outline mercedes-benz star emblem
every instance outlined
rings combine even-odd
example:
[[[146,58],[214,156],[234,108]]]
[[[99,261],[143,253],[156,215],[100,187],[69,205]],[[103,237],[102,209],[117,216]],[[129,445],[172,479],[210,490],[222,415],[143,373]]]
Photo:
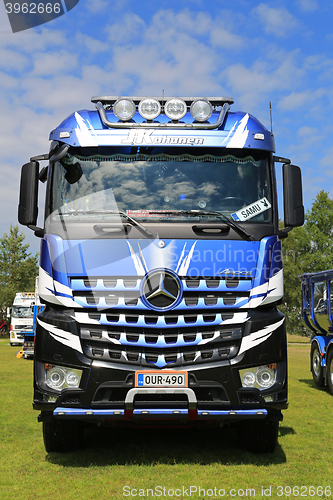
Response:
[[[160,310],[167,310],[173,308],[180,302],[181,296],[181,283],[178,277],[171,270],[155,270],[147,274],[142,283],[142,300],[147,306],[157,311]]]

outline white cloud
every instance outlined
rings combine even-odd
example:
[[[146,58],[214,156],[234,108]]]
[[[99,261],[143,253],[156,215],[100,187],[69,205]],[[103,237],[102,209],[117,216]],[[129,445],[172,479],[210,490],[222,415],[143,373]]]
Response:
[[[71,72],[77,68],[78,64],[77,56],[64,50],[56,52],[52,54],[48,53],[34,53],[34,68],[30,75],[39,76],[55,76],[65,74],[69,70]]]
[[[319,6],[317,0],[298,0],[297,3],[301,10],[305,12],[313,12],[319,8]]]
[[[109,40],[117,45],[121,44],[125,42],[127,43],[131,40],[135,41],[142,34],[146,27],[144,22],[138,15],[134,14],[125,14],[119,21],[114,23],[106,28],[107,35]]]
[[[211,31],[210,36],[211,42],[213,46],[215,46],[226,49],[227,48],[235,49],[242,48],[245,44],[245,40],[240,36],[233,33],[222,27],[218,27],[217,28],[215,24]]]
[[[75,35],[75,40],[79,47],[83,48],[87,49],[88,53],[94,55],[92,56],[96,56],[98,53],[105,52],[109,50],[110,50],[110,44],[107,42],[101,41],[86,34],[80,32]],[[86,56],[88,55],[86,51]]]
[[[333,176],[333,146],[330,146],[325,152],[325,154],[321,159],[319,163],[321,167],[330,167],[329,171],[329,175],[332,176]]]
[[[289,35],[293,33],[299,29],[300,24],[298,20],[285,8],[279,8],[271,7],[261,2],[258,6],[253,9],[254,14],[259,17],[259,19],[263,25],[265,32],[280,37],[284,37]]]
[[[312,93],[308,90],[304,90],[306,91],[298,92],[293,92],[288,95],[284,96],[279,102],[278,105],[281,110],[294,110],[303,106],[307,103],[310,102]]]
[[[304,75],[304,71],[299,67],[297,62],[299,55],[298,51],[289,52],[279,51],[270,51],[269,57],[259,59],[250,66],[246,66],[242,64],[229,65],[221,74],[221,79],[226,82],[229,89],[232,89],[232,95],[238,96],[238,101],[243,107],[253,113],[256,112],[258,107],[262,109],[262,102],[277,101],[279,96],[297,85]]]
[[[108,0],[86,0],[88,10],[93,13],[97,13],[107,8],[108,4]]]
[[[300,137],[304,137],[308,140],[309,137],[312,136],[317,135],[319,132],[320,131],[316,128],[307,126],[303,126],[298,130],[297,135]]]

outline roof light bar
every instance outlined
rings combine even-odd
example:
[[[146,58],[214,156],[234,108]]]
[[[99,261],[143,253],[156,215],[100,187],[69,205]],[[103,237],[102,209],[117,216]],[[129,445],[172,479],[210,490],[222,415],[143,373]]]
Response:
[[[149,121],[149,127],[156,128],[191,129],[213,130],[221,126],[234,99],[227,97],[182,97],[178,98],[172,97],[124,97],[102,96],[96,96],[91,99],[95,104],[104,125],[110,128],[146,128]],[[161,122],[153,121],[162,113],[162,106],[165,101],[164,108],[165,114],[171,121],[166,123],[163,119]],[[194,121],[192,122],[180,122],[187,112],[190,111]],[[212,114],[214,109],[219,108],[219,114],[215,122],[208,121]],[[106,113],[111,110],[120,121],[110,121]],[[147,121],[143,122],[132,119],[137,111]]]

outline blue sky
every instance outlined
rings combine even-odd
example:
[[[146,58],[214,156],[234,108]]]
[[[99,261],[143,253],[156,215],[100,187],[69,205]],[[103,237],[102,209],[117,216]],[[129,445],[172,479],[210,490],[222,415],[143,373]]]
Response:
[[[302,168],[305,208],[310,208],[314,197],[323,188],[333,197],[333,121],[333,3],[316,0],[292,0],[288,1],[202,0],[80,0],[79,4],[67,14],[40,27],[13,34],[2,1],[0,5],[0,132],[1,155],[0,178],[2,193],[0,200],[0,235],[8,231],[11,223],[16,224],[20,168],[32,156],[48,152],[50,131],[72,112],[79,109],[94,109],[89,99],[94,95],[160,95],[163,89],[166,95],[229,96],[235,99],[232,109],[250,112],[260,119],[266,127],[270,127],[269,102],[272,101],[273,127],[278,155],[287,157]],[[33,252],[39,251],[39,242],[32,232],[21,227]]]

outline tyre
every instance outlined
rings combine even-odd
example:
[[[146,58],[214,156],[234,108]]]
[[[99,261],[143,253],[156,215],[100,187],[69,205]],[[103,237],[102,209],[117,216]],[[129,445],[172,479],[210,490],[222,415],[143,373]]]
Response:
[[[333,394],[333,348],[331,348],[328,354],[327,361],[326,373],[327,381],[327,385],[332,396]]]
[[[319,348],[317,342],[313,342],[311,346],[311,370],[313,378],[314,381],[318,388],[324,386],[324,377],[322,363],[322,359]]]
[[[82,446],[84,438],[84,431],[82,422],[74,420],[58,420],[53,417],[51,418],[53,419],[43,422],[43,433],[44,445],[47,452],[68,452],[77,450]]]
[[[251,420],[242,423],[242,424],[239,428],[238,437],[240,445],[248,451],[255,453],[274,453],[278,440],[279,420]]]

